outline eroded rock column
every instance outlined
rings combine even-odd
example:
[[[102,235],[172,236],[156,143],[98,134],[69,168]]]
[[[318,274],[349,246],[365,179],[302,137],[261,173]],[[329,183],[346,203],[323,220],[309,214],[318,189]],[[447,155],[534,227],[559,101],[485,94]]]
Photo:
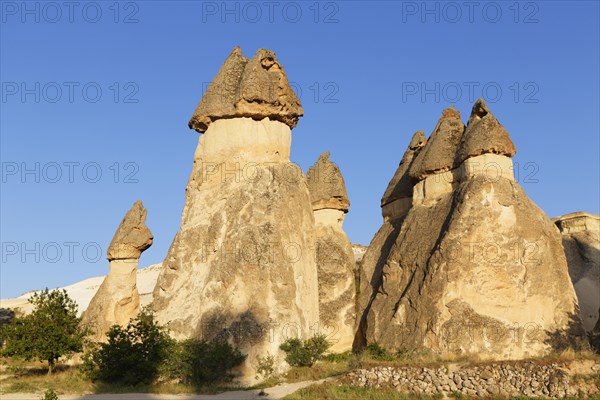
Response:
[[[153,235],[145,223],[147,212],[141,201],[137,201],[127,213],[122,221],[113,238],[107,251],[107,258],[110,263],[108,274],[92,299],[87,309],[82,316],[82,324],[90,328],[93,340],[106,340],[105,334],[111,326],[116,324],[123,326],[138,315],[140,308],[139,294],[137,288],[137,276],[138,264],[141,253],[151,246],[153,242]]]
[[[320,332],[327,335],[332,344],[330,351],[335,352],[351,351],[356,317],[355,302],[355,259],[351,243],[342,227],[344,219],[350,205],[341,171],[329,158],[330,154],[327,152],[322,154],[317,162],[307,171],[307,180],[310,193],[315,220],[317,270],[318,271],[320,321]]]

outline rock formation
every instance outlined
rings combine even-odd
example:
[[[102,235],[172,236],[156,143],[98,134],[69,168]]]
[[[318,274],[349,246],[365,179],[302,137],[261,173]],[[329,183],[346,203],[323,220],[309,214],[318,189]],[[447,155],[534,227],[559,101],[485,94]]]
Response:
[[[307,171],[307,181],[311,198],[315,221],[316,243],[316,255],[318,274],[320,319],[320,330],[333,343],[330,352],[342,352],[351,350],[356,316],[355,303],[355,259],[352,245],[342,227],[344,219],[350,205],[347,195],[344,181],[340,169],[329,159],[330,153],[322,153],[318,161]]]
[[[362,258],[359,273],[359,292],[357,304],[358,313],[357,318],[357,331],[353,347],[360,348],[365,345],[365,338],[367,326],[367,319],[372,301],[379,291],[381,286],[383,268],[392,246],[396,240],[405,217],[412,206],[414,181],[409,177],[409,170],[415,158],[428,141],[422,131],[417,131],[413,136],[394,175],[391,180],[381,200],[382,214],[384,221],[382,226],[375,235]]]
[[[580,308],[580,314],[585,330],[590,333],[596,324],[600,324],[599,312],[600,304],[600,216],[581,212],[576,212],[553,219],[562,234],[562,242],[567,260],[569,273],[577,295]]]
[[[240,48],[236,46],[226,60],[199,103],[189,123],[189,127],[203,133],[212,122],[220,119],[249,117],[259,121],[267,117],[272,121],[280,121],[292,128],[296,126],[299,118],[304,114],[299,100],[289,84],[282,65],[277,61],[274,53],[266,49],[260,49],[250,61],[244,57]]]
[[[296,336],[305,339],[313,335],[319,318],[317,271],[315,259],[315,223],[306,179],[300,168],[290,162],[291,131],[302,111],[299,101],[289,86],[284,71],[272,52],[261,48],[249,62],[236,47],[226,61],[198,105],[189,126],[204,134],[200,136],[191,175],[187,185],[181,224],[166,257],[154,291],[154,307],[159,322],[168,325],[175,338],[226,339],[248,356],[239,371],[239,380],[244,383],[253,383],[259,356],[275,355],[275,372],[282,372],[287,366],[279,346],[286,339]]]
[[[465,130],[457,111],[450,109],[445,110],[433,133],[410,167],[409,174],[416,182],[413,191],[413,202],[400,227],[397,236],[388,253],[380,252],[383,266],[381,273],[374,273],[372,280],[381,279],[373,287],[370,304],[362,315],[362,344],[376,342],[389,349],[428,349],[439,354],[476,354],[484,358],[513,359],[543,354],[581,334],[576,296],[569,278],[560,236],[550,220],[526,195],[513,178],[511,156],[516,152],[509,136],[482,101],[477,100]]]
[[[145,223],[147,214],[142,202],[138,200],[127,213],[118,228],[107,250],[107,258],[110,264],[110,270],[82,316],[82,323],[91,329],[95,340],[104,340],[106,331],[114,324],[125,325],[140,312],[140,301],[137,286],[137,278],[138,262],[142,252],[151,246],[153,242],[153,235]]]

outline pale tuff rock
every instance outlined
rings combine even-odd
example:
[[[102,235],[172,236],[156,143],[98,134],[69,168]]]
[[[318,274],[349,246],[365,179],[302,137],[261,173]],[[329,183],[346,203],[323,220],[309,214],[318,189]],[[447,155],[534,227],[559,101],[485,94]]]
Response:
[[[410,177],[419,181],[430,175],[447,171],[454,169],[459,165],[455,159],[455,156],[463,135],[465,127],[460,117],[460,112],[451,107],[443,110],[442,115],[437,124],[427,143],[420,153],[415,159],[409,171]]]
[[[600,329],[600,320],[598,310],[600,306],[600,215],[577,212],[552,219],[562,233],[562,242],[567,260],[569,273],[578,298],[581,318],[586,331],[591,332],[596,324]]]
[[[329,160],[330,152],[325,152],[320,155],[318,160],[307,172],[306,178],[311,196],[313,210],[326,209],[331,209],[340,210],[347,214],[350,204],[347,195],[345,185],[341,172],[338,166]]]
[[[141,253],[151,246],[153,241],[153,235],[145,224],[147,211],[139,199],[126,214],[116,232],[111,242],[107,251],[107,257],[108,261],[130,259],[139,259]]]
[[[514,359],[540,355],[579,338],[581,330],[575,293],[569,279],[560,236],[550,220],[526,195],[509,173],[489,177],[474,165],[491,160],[510,168],[509,158],[494,153],[498,146],[493,143],[486,145],[483,153],[459,165],[449,163],[459,150],[460,122],[453,120],[451,130],[444,126],[444,120],[457,118],[455,113],[443,118],[421,153],[416,157],[411,172],[416,171],[415,178],[426,179],[414,187],[414,202],[400,227],[394,244],[387,242],[388,254],[379,253],[383,271],[374,274],[372,280],[377,281],[355,342],[358,346],[376,342],[391,350],[406,349],[428,349],[440,354],[476,354],[483,358]],[[443,160],[445,167],[435,175],[426,177],[433,169],[422,165],[433,165],[428,156]],[[440,145],[431,144],[436,133]],[[431,178],[441,178],[429,184]],[[484,158],[495,155],[503,158]],[[440,149],[454,153],[445,154]]]
[[[282,122],[292,128],[296,126],[299,118],[304,114],[299,100],[289,84],[282,65],[278,62],[274,53],[266,49],[259,49],[251,60],[244,57],[240,48],[236,46],[224,63],[199,103],[189,123],[189,127],[199,132],[205,132],[211,123],[219,119],[241,117],[249,117],[259,121],[265,118]]]
[[[418,131],[413,136],[408,147],[405,152],[400,163],[381,200],[382,212],[384,223],[373,238],[364,255],[359,272],[360,287],[357,304],[358,313],[357,318],[357,331],[354,343],[354,347],[362,347],[364,343],[365,331],[367,327],[366,315],[368,315],[371,304],[381,287],[383,268],[392,246],[395,242],[405,217],[412,206],[414,181],[409,175],[409,171],[415,159],[426,144],[427,139],[422,131]]]
[[[254,383],[259,356],[275,355],[275,369],[278,374],[287,368],[280,346],[287,338],[297,336],[305,339],[313,335],[319,320],[319,296],[315,255],[315,222],[306,179],[300,168],[289,161],[291,129],[301,112],[300,104],[291,93],[278,94],[277,100],[292,107],[282,106],[283,114],[274,114],[274,107],[279,106],[260,93],[251,91],[251,82],[277,82],[287,90],[287,79],[271,52],[261,50],[245,67],[240,77],[222,78],[220,73],[213,84],[234,85],[240,92],[243,99],[236,98],[234,114],[221,113],[218,108],[209,115],[204,113],[203,99],[191,122],[193,128],[206,131],[199,139],[191,175],[186,190],[186,198],[180,227],[166,256],[154,293],[154,308],[159,322],[167,325],[175,338],[226,339],[248,356],[238,371],[241,383]],[[241,100],[259,103],[265,99],[264,118],[257,120],[257,112],[246,116],[249,104],[243,103],[244,113],[238,113]]]
[[[110,270],[82,316],[82,323],[92,331],[92,339],[101,341],[106,339],[105,334],[112,325],[125,325],[140,312],[140,299],[137,287],[137,274],[139,257],[144,250],[151,246],[153,239],[152,233],[145,224],[147,212],[140,201],[137,201],[125,216],[115,234],[107,252],[107,256],[110,262]]]
[[[311,197],[315,220],[315,231],[317,246],[316,258],[317,264],[319,292],[320,327],[321,332],[327,335],[332,344],[330,351],[335,352],[343,352],[351,349],[354,336],[354,329],[356,316],[355,303],[355,259],[352,245],[342,227],[345,214],[348,210],[349,204],[343,178],[338,166],[329,160],[329,151],[322,154],[316,163],[309,170],[307,174],[307,181]]]
[[[474,106],[470,117],[457,154],[457,161],[459,164],[469,158],[488,153],[503,155],[509,157],[513,157],[516,153],[516,148],[511,140],[507,131],[492,114],[487,106],[482,99],[478,99]]]

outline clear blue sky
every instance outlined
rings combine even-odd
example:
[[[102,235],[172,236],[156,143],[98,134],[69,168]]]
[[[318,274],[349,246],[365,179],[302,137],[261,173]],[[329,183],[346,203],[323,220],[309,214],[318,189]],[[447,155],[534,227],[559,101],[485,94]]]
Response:
[[[2,91],[0,124],[2,171],[1,207],[2,265],[0,273],[0,297],[12,297],[31,289],[61,286],[108,272],[105,250],[124,214],[134,201],[141,198],[148,210],[148,222],[156,241],[140,260],[142,266],[162,261],[178,228],[198,135],[186,125],[204,89],[233,47],[239,44],[247,57],[263,46],[274,51],[300,94],[305,114],[293,132],[292,159],[306,171],[326,149],[343,172],[352,205],[344,227],[353,242],[367,245],[382,222],[379,201],[414,131],[422,128],[429,136],[443,108],[455,105],[466,123],[474,99],[482,96],[516,143],[519,179],[527,194],[551,217],[575,211],[599,212],[599,6],[597,1],[479,2],[471,8],[463,2],[376,2],[372,1],[304,2],[242,2],[152,1],[42,2],[2,1],[0,56]],[[23,176],[23,168],[34,171]]]

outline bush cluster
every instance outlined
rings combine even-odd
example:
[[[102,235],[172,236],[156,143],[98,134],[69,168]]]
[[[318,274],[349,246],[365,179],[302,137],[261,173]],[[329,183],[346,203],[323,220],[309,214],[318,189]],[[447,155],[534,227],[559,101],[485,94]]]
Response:
[[[144,309],[140,314],[125,327],[113,326],[107,334],[108,342],[98,344],[87,351],[83,358],[82,370],[87,377],[94,381],[132,385],[150,383],[156,381],[176,381],[181,383],[201,385],[229,379],[228,371],[245,361],[245,356],[226,342],[191,339],[177,342],[169,337],[166,329],[157,323],[152,312]]]
[[[160,369],[160,378],[164,379],[192,385],[199,385],[227,380],[231,377],[228,373],[231,369],[243,363],[246,357],[238,350],[234,348],[225,341],[210,341],[193,339],[190,339],[179,342],[173,342],[170,347],[168,355]]]
[[[304,366],[311,367],[317,361],[321,359],[330,346],[330,344],[327,340],[325,335],[316,335],[304,341],[296,338],[289,339],[279,346],[286,354],[286,362],[292,366]]]

